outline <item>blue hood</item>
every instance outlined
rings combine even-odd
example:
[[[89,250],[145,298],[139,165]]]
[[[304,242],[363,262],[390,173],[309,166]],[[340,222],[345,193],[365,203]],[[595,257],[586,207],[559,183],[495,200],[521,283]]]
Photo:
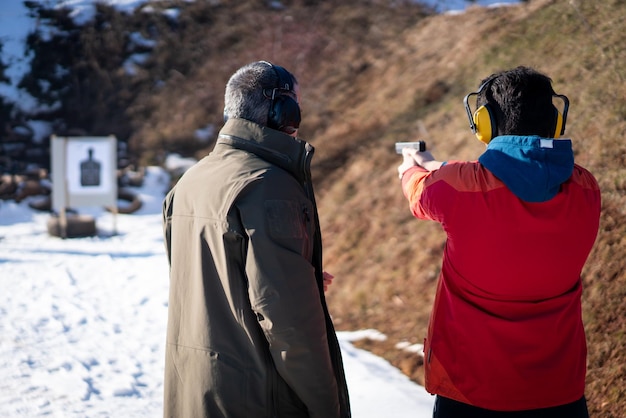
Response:
[[[478,161],[499,179],[519,198],[528,202],[542,202],[550,200],[559,192],[561,184],[567,180],[572,174],[574,165],[574,159],[571,140],[567,139],[559,140],[547,139],[536,136],[510,136],[506,135],[494,138],[489,144],[485,153],[480,156]]]

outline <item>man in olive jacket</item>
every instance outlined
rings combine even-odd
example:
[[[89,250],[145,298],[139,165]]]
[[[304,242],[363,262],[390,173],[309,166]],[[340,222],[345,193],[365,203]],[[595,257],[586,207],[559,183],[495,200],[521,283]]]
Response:
[[[184,174],[165,199],[163,211],[166,247],[170,265],[170,286],[165,371],[164,416],[180,418],[215,417],[315,417],[326,418],[351,416],[340,350],[325,301],[320,231],[310,174],[313,146],[295,137],[300,123],[299,92],[295,78],[283,68],[261,60],[240,68],[231,78],[226,87],[224,116],[226,120],[213,151]]]

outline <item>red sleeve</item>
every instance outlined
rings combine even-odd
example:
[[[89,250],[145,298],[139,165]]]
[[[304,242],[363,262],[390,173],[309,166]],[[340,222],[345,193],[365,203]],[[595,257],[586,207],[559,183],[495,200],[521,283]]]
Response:
[[[419,219],[432,220],[444,224],[444,218],[446,213],[453,211],[459,186],[463,188],[464,186],[460,180],[464,163],[458,164],[447,163],[439,169],[432,171],[428,171],[420,167],[414,167],[406,171],[402,178],[402,186],[404,195],[408,200],[410,209],[413,215]]]

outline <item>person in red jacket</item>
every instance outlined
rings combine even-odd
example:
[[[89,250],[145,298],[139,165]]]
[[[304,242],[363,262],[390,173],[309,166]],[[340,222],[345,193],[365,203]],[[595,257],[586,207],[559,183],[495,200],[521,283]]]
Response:
[[[586,342],[581,313],[581,272],[595,241],[599,225],[601,198],[597,181],[590,172],[575,163],[571,139],[558,139],[564,133],[569,103],[567,97],[555,94],[550,78],[528,67],[520,67],[486,77],[477,91],[467,95],[464,100],[473,133],[487,145],[485,152],[474,162],[437,161],[429,151],[403,149],[403,162],[398,168],[404,193],[416,218],[440,222],[447,236],[438,286],[424,347],[426,390],[436,395],[433,418],[500,417],[589,417],[585,396]],[[477,109],[473,112],[468,99],[475,94]],[[554,104],[555,97],[563,102],[562,113]]]

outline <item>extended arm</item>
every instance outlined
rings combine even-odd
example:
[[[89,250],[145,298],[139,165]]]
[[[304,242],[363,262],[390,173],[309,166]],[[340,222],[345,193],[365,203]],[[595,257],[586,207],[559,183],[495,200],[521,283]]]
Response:
[[[436,160],[430,151],[426,151],[420,152],[415,149],[407,148],[402,149],[403,163],[398,168],[399,178],[402,179],[403,174],[412,167],[420,167],[428,171],[433,171],[439,169],[443,164],[443,162]]]

